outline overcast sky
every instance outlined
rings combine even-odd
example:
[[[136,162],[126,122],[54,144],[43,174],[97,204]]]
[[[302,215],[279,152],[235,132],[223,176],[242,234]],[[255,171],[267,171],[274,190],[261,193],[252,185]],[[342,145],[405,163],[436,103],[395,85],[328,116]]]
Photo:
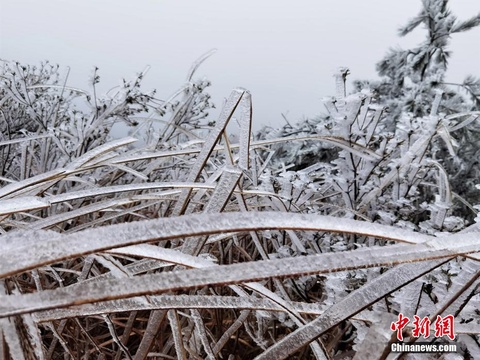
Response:
[[[420,29],[405,38],[397,37],[397,28],[419,12],[421,0],[304,0],[300,1],[272,0],[244,0],[240,1],[204,0],[165,1],[159,0],[76,0],[0,0],[0,58],[34,64],[46,59],[71,68],[68,85],[87,89],[94,65],[100,68],[101,90],[105,91],[120,83],[121,78],[131,78],[150,64],[151,68],[143,84],[146,90],[157,89],[160,97],[166,98],[183,84],[190,66],[200,55],[213,48],[219,50],[198,69],[197,76],[206,77],[213,82],[210,92],[216,105],[220,106],[233,88],[240,86],[250,90],[253,96],[255,129],[263,124],[275,125],[283,123],[281,113],[285,113],[290,122],[296,122],[305,116],[310,117],[322,111],[321,98],[334,94],[333,71],[340,66],[348,66],[351,70],[351,79],[372,79],[376,77],[375,65],[384,55],[388,48],[399,45],[406,48],[423,40],[424,30]],[[453,55],[449,72],[449,80],[462,81],[466,74],[480,75],[480,28],[469,32],[457,34],[452,41]],[[461,19],[466,19],[480,12],[480,0],[450,0],[450,9]]]

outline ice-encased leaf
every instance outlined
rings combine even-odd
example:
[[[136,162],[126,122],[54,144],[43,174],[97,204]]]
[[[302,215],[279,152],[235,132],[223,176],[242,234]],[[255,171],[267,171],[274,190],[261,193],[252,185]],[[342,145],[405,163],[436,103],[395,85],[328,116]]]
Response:
[[[164,189],[172,188],[177,189],[193,188],[210,189],[214,189],[214,185],[191,182],[150,182],[146,183],[136,183],[132,184],[108,186],[76,191],[73,191],[63,194],[47,196],[43,198],[53,204],[62,202],[91,197],[114,194],[125,192]]]
[[[9,184],[0,189],[0,198],[9,197],[16,193],[21,193],[26,190],[32,190],[40,186],[40,187],[52,181],[56,181],[66,175],[66,171],[63,169],[56,169],[32,177],[21,181]]]
[[[424,262],[428,265],[430,260],[444,258],[448,259],[458,255],[480,251],[480,245],[475,234],[469,233],[440,238],[434,238],[426,243],[411,245],[399,245],[365,248],[337,253],[303,256],[300,262],[298,258],[285,258],[273,260],[251,262],[198,269],[139,276],[134,278],[120,279],[108,279],[101,281],[82,283],[59,289],[31,294],[0,297],[0,317],[78,304],[143,295],[158,294],[168,291],[197,288],[210,285],[221,285],[238,284],[272,278],[282,278],[303,275],[316,274],[370,267],[389,266],[397,264],[413,262]],[[391,280],[390,287],[398,288],[404,284],[401,279],[410,276],[410,271],[418,271],[426,266],[421,263],[410,268],[404,266],[386,273],[395,275],[395,281]],[[375,288],[380,280],[375,280],[362,288],[375,289],[375,293],[369,292],[369,296],[376,296],[382,293],[379,288]],[[367,293],[360,296],[363,301]],[[440,263],[447,260],[434,260]],[[367,303],[359,300],[359,304]],[[380,279],[385,279],[385,274]]]
[[[167,262],[173,264],[194,268],[202,268],[216,265],[210,261],[173,249],[163,248],[157,246],[146,244],[141,244],[132,246],[117,248],[113,250],[109,250],[108,252],[114,254],[120,254],[132,256],[138,256],[144,258],[150,258]]]
[[[0,319],[0,327],[1,331],[0,332],[3,336],[2,338],[8,346],[9,351],[12,358],[20,360],[25,360],[23,349],[22,342],[20,338],[20,334],[16,330],[15,325],[13,319],[3,318],[5,319]]]
[[[190,170],[187,181],[191,182],[195,182],[198,178],[208,159],[219,139],[222,134],[246,91],[242,89],[234,89],[223,108],[219,116],[216,127],[209,133],[208,137],[200,151],[193,166]],[[187,203],[188,198],[191,194],[191,190],[187,189],[181,192],[181,194],[175,205],[173,212],[173,216],[177,216],[183,214]]]
[[[222,174],[214,191],[204,209],[204,213],[210,213],[221,212],[226,205],[232,194],[241,176],[242,172],[234,167],[226,167],[222,170]],[[182,248],[182,252],[194,255],[198,255],[201,251],[207,240],[207,237],[196,237],[198,238],[193,238],[183,244]]]
[[[177,311],[173,309],[167,310],[167,315],[172,333],[172,337],[175,345],[176,353],[178,359],[187,359],[185,347],[183,343],[182,328],[182,324],[180,321]]]
[[[366,336],[362,342],[354,348],[356,351],[355,355],[352,360],[367,360],[380,358],[384,351],[391,337],[390,325],[395,319],[395,315],[388,313],[381,313],[378,320],[370,324]]]
[[[214,360],[216,359],[215,355],[212,350],[210,343],[208,339],[207,332],[205,328],[205,326],[200,313],[197,309],[193,309],[192,311],[191,309],[191,317],[193,318],[195,325],[196,332],[201,341],[203,347],[207,355],[206,359],[210,360]]]
[[[117,148],[131,144],[137,141],[137,138],[129,137],[124,138],[112,141],[97,147],[95,149],[91,150],[69,164],[66,169],[69,170],[74,170],[82,167],[86,165],[90,162],[104,154],[111,152]]]
[[[24,248],[18,247],[11,251],[8,247],[3,248],[0,257],[0,277],[7,276],[33,268],[53,263],[65,259],[109,249],[152,241],[172,239],[191,236],[228,232],[269,229],[313,230],[351,233],[413,243],[428,241],[431,237],[408,231],[381,225],[347,219],[338,220],[338,218],[308,214],[298,214],[267,212],[243,212],[241,213],[205,214],[149,220],[138,222],[119,224],[86,230],[68,235],[60,235],[52,239],[50,233],[39,231],[30,233],[23,231],[5,234],[0,239],[9,242],[15,242],[16,238],[31,236],[33,243]]]
[[[194,74],[200,65],[207,59],[211,56],[216,53],[217,49],[215,48],[213,48],[200,56],[192,65],[188,73],[187,77],[187,81],[189,82],[191,81]]]
[[[252,104],[251,95],[247,90],[241,99],[240,106],[240,120],[239,118],[240,126],[239,149],[239,158],[238,165],[240,169],[245,170],[249,168],[250,156],[250,144],[252,133],[251,135],[252,119]]]
[[[52,137],[52,135],[50,134],[44,134],[40,135],[33,135],[25,137],[15,139],[0,141],[0,147],[3,146],[29,141],[46,138]]]
[[[444,263],[446,260],[435,260],[430,262],[425,262],[417,264],[403,264],[386,272],[377,278],[355,291],[339,302],[330,307],[321,315],[318,318],[288,335],[255,358],[258,360],[270,360],[285,359],[302,347],[306,345],[311,341],[342,321],[356,314],[375,302],[381,299],[404,285],[428,272]]]
[[[29,229],[43,229],[51,227],[59,223],[73,219],[80,216],[100,211],[114,207],[119,206],[126,205],[133,202],[135,200],[128,199],[119,199],[103,201],[98,202],[88,205],[79,208],[71,211],[62,213],[45,218],[34,222],[33,224],[29,225]]]
[[[124,312],[129,311],[171,309],[245,309],[266,311],[285,312],[284,308],[276,303],[268,299],[250,296],[248,297],[228,296],[212,295],[159,295],[154,297],[150,297],[147,303],[143,298],[138,297],[108,301],[97,303],[91,303],[70,307],[65,309],[61,308],[42,311],[33,314],[33,317],[36,322],[45,322],[75,317],[85,316],[100,315],[106,313]],[[319,304],[311,303],[292,302],[288,302],[295,312],[314,315],[320,315],[323,311]]]
[[[26,211],[48,208],[50,205],[49,201],[35,196],[26,196],[24,197],[9,199],[0,200],[0,215],[6,215]]]

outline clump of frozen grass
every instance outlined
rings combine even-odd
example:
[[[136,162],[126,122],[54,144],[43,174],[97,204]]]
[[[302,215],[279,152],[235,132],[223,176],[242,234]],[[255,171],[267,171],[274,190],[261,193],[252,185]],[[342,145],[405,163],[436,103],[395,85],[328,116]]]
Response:
[[[431,35],[432,44],[419,48],[412,64],[405,52],[391,53],[389,65],[400,59],[407,67],[381,67],[388,79],[375,91],[372,86],[347,96],[345,82],[349,69],[341,68],[336,75],[336,97],[323,100],[328,113],[313,120],[262,133],[253,140],[251,96],[246,89],[233,89],[216,122],[207,117],[212,105],[206,90],[210,82],[192,78],[196,69],[212,52],[206,54],[193,65],[185,85],[167,100],[141,90],[142,73],[103,96],[97,95],[98,69],[94,71],[90,91],[70,88],[60,78],[57,68],[46,63],[37,68],[3,61],[0,92],[0,163],[2,168],[0,195],[0,354],[11,359],[103,358],[122,359],[168,358],[273,359],[387,358],[396,334],[389,329],[399,313],[411,318],[455,315],[456,341],[464,358],[480,358],[478,331],[479,265],[478,223],[468,226],[478,209],[467,202],[450,183],[452,164],[465,164],[465,154],[478,151],[477,141],[469,138],[480,115],[454,94],[432,90],[444,79],[437,70],[446,58],[427,55],[444,52],[447,42]],[[440,13],[429,32],[459,32],[477,25],[477,19],[456,23],[442,1],[424,1],[425,12]],[[120,121],[131,126],[130,137],[112,140],[111,127]],[[239,143],[230,143],[226,128],[234,117],[239,125]],[[411,77],[414,87],[398,87],[397,75]],[[477,81],[471,77],[467,84],[475,104]],[[428,18],[419,16],[404,29],[405,34]],[[455,212],[460,202],[470,213]],[[468,151],[456,154],[466,140]],[[386,113],[385,102],[392,106],[393,113]],[[440,155],[449,153],[450,163]]]
[[[475,233],[437,237],[431,234],[435,229],[448,232],[450,190],[440,168],[428,159],[428,150],[445,121],[435,113],[417,120],[416,141],[405,142],[402,136],[382,138],[382,109],[367,92],[345,97],[343,69],[337,76],[337,98],[326,100],[331,126],[329,133],[251,141],[251,96],[246,89],[234,89],[213,128],[205,132],[200,113],[209,107],[204,85],[188,82],[181,100],[170,108],[135,87],[138,110],[130,109],[129,94],[108,100],[86,99],[95,107],[79,119],[56,91],[69,91],[66,86],[29,85],[31,75],[25,75],[24,85],[11,79],[3,83],[3,111],[17,111],[17,120],[29,125],[35,109],[53,112],[52,119],[62,118],[60,130],[41,118],[28,130],[11,132],[1,143],[4,150],[0,208],[2,233],[0,322],[4,353],[11,358],[46,358],[99,356],[118,359],[156,357],[179,358],[224,358],[231,355],[241,358],[275,359],[288,357],[324,359],[342,353],[380,357],[393,339],[389,324],[398,312],[427,314],[431,317],[448,312],[461,319],[476,319],[472,325],[464,325],[457,341],[476,351],[471,341],[478,318],[472,305],[478,280],[478,244]],[[320,161],[297,171],[276,170],[272,145],[305,141],[337,147],[329,162]],[[163,130],[148,129],[143,147],[131,148],[135,138],[109,140],[110,123],[123,117],[126,122],[140,122],[151,105],[156,117],[171,116]],[[425,221],[431,226],[422,234],[409,216],[417,187],[426,186],[435,194]],[[240,125],[239,144],[230,144],[225,128],[234,115]],[[367,331],[381,317],[387,326]],[[435,283],[435,290],[422,297],[423,288]],[[407,209],[404,214],[391,210],[391,203]],[[371,344],[376,344],[377,354],[371,355]]]

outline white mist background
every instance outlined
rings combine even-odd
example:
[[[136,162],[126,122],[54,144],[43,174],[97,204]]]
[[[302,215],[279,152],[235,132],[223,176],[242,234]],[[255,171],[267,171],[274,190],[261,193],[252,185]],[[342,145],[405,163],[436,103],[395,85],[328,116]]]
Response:
[[[254,129],[259,129],[262,125],[279,126],[283,125],[282,112],[292,124],[306,117],[312,117],[323,111],[320,99],[334,94],[333,73],[338,66],[348,66],[351,71],[350,79],[377,79],[375,65],[385,54],[389,47],[410,47],[424,40],[425,30],[420,28],[405,38],[397,37],[397,29],[418,13],[421,7],[421,0],[382,1],[378,0],[304,0],[295,2],[283,0],[244,1],[206,0],[163,1],[91,0],[76,1],[58,0],[0,0],[0,58],[34,65],[44,60],[60,64],[65,74],[67,65],[71,68],[68,85],[89,90],[94,66],[98,66],[101,79],[98,90],[104,92],[121,83],[122,78],[130,79],[150,65],[150,69],[142,84],[144,90],[157,89],[158,98],[167,98],[184,84],[189,68],[198,57],[212,48],[219,49],[198,70],[195,76],[208,78],[213,84],[207,91],[211,94],[217,110],[211,112],[211,120],[215,120],[223,101],[233,88],[240,86],[251,91],[254,109]],[[453,82],[461,82],[467,74],[480,75],[480,28],[457,34],[452,39],[450,49],[453,53],[447,79]],[[476,0],[451,0],[449,7],[461,21],[480,13],[480,2]]]

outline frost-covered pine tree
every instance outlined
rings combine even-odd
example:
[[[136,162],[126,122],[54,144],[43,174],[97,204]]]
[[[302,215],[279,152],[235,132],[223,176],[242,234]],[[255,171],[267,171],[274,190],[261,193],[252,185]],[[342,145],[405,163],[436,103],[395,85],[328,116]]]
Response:
[[[357,82],[358,90],[367,86],[375,89],[381,102],[390,108],[389,125],[398,127],[398,122],[403,114],[407,113],[419,118],[430,113],[435,95],[438,91],[443,93],[442,100],[438,109],[439,113],[446,116],[480,110],[480,78],[470,75],[466,76],[463,82],[451,83],[445,80],[450,55],[449,46],[453,34],[470,30],[480,25],[480,14],[464,21],[459,21],[448,8],[448,0],[422,0],[423,5],[420,13],[399,29],[399,34],[404,37],[421,25],[426,31],[425,40],[413,49],[391,49],[377,65],[378,74],[382,76],[381,82],[371,83],[361,81]],[[456,156],[452,156],[445,145],[433,149],[434,156],[445,168],[450,177],[452,189],[469,203],[475,204],[480,202],[480,197],[475,185],[480,175],[480,168],[477,160],[480,143],[478,114],[473,113],[470,117],[464,118],[458,117],[452,125],[459,125],[463,121],[471,122],[467,126],[457,129],[453,136],[457,139]],[[457,215],[469,217],[472,213],[464,207]]]
[[[448,48],[453,34],[470,30],[480,25],[480,14],[465,21],[458,21],[448,8],[448,0],[422,0],[422,8],[420,13],[399,29],[400,36],[406,36],[422,24],[426,31],[425,40],[417,46],[406,50],[399,48],[391,49],[381,61],[377,63],[377,71],[383,79],[379,82],[358,81],[356,86],[360,89],[369,86],[376,90],[381,101],[389,106],[391,117],[397,120],[403,110],[418,116],[423,116],[429,113],[431,105],[435,96],[435,90],[442,90],[444,94],[439,110],[449,114],[456,112],[480,109],[480,79],[470,75],[461,83],[454,84],[446,82],[445,77],[451,53]],[[459,89],[463,89],[468,96],[468,100],[463,97]]]
[[[353,127],[345,134],[338,131],[339,121],[331,111],[314,119],[308,119],[293,126],[289,123],[280,129],[272,130],[264,129],[258,136],[265,139],[292,136],[340,136],[348,142],[360,142],[376,152],[383,146],[392,161],[402,156],[395,151],[403,145],[401,152],[407,152],[417,139],[425,135],[429,140],[429,145],[419,157],[424,165],[421,176],[415,176],[417,170],[403,169],[411,180],[401,186],[406,191],[403,195],[397,192],[396,199],[415,194],[410,182],[437,183],[430,176],[437,173],[448,174],[454,199],[464,198],[464,203],[476,204],[480,202],[475,185],[480,175],[480,168],[476,160],[480,146],[478,113],[480,96],[480,81],[470,74],[462,84],[448,84],[445,79],[450,54],[448,47],[452,34],[473,29],[480,24],[480,14],[466,21],[459,21],[448,9],[446,0],[424,0],[422,10],[404,26],[400,30],[400,35],[406,35],[422,24],[426,29],[426,39],[413,49],[391,49],[377,65],[381,81],[356,81],[356,95],[365,94],[373,107],[386,107],[389,111],[383,114],[368,141],[361,140],[368,131]],[[318,140],[290,142],[276,146],[271,162],[279,169],[301,170],[322,162],[326,172],[325,178],[330,179],[342,172],[342,179],[348,178],[337,159],[344,157],[338,147]],[[425,220],[425,212],[419,205],[431,202],[436,191],[423,186],[422,191],[408,202],[417,215],[407,216],[410,222],[415,217],[414,224]],[[456,215],[473,221],[473,211],[455,199]],[[374,171],[388,171],[394,164],[384,167],[385,159]],[[356,202],[363,203],[356,194],[352,209],[357,209]],[[351,175],[357,179],[351,184],[360,183],[365,186],[355,173]],[[433,108],[436,119],[428,120]],[[433,125],[428,135],[424,129]],[[434,100],[441,94],[441,102]],[[434,161],[427,166],[427,159]],[[372,179],[367,173],[364,179]]]

